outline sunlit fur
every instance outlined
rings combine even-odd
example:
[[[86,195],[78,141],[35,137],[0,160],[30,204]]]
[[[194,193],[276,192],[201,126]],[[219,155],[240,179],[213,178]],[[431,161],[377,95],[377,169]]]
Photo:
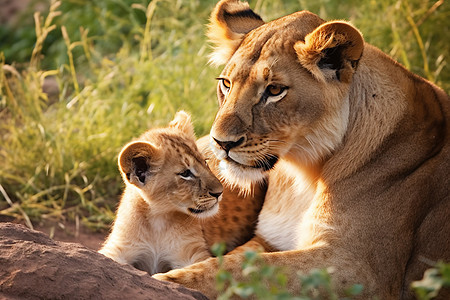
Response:
[[[210,253],[202,234],[201,219],[217,214],[222,191],[222,186],[206,165],[203,157],[197,148],[190,118],[185,112],[179,112],[167,128],[149,130],[138,139],[126,145],[119,155],[119,168],[126,185],[112,230],[100,252],[122,264],[131,264],[151,274],[185,266],[209,257]]]
[[[350,23],[342,21],[325,22],[316,15],[302,11],[259,25],[247,4],[234,0],[221,0],[211,14],[210,37],[216,47],[212,56],[216,64],[226,64],[218,78],[226,79],[230,89],[217,89],[219,109],[211,130],[212,146],[218,158],[223,161],[222,174],[225,180],[237,185],[267,176],[268,188],[258,222],[255,238],[242,247],[275,252],[261,254],[262,261],[285,269],[288,279],[287,289],[293,294],[300,294],[299,272],[306,273],[316,268],[333,267],[332,283],[339,298],[344,297],[346,288],[357,283],[365,286],[359,299],[413,299],[410,283],[421,278],[430,261],[450,261],[450,223],[448,219],[450,208],[450,101],[443,90],[407,70],[376,48],[364,42],[361,33]],[[193,266],[159,275],[155,278],[176,282],[201,291],[211,298],[218,297],[214,287],[219,263],[211,258]],[[242,264],[245,259],[238,247],[235,253],[224,257],[220,267],[231,273],[237,282],[243,281]],[[271,85],[287,87],[286,95],[268,101],[267,89]],[[450,299],[450,290],[443,289],[438,299]],[[263,164],[273,157],[280,158],[269,168]],[[239,26],[240,35],[227,34],[234,31]]]
[[[249,22],[256,26],[262,25],[264,22],[255,13],[254,18],[246,18],[238,17],[234,18],[234,30],[230,30],[226,25],[225,17],[223,14],[224,11],[233,12],[238,12],[244,10],[242,9],[251,11],[247,3],[242,3],[236,0],[232,1],[227,1],[215,7],[215,14],[212,14],[211,23],[209,26],[207,34],[213,44],[217,45],[211,55],[210,59],[210,63],[217,65],[226,63],[227,61],[235,51],[241,40],[247,32],[248,24]]]

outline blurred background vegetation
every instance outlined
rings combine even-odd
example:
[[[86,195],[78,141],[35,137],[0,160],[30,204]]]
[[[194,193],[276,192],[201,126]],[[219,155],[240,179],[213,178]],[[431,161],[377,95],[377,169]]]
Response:
[[[8,21],[1,20],[0,39],[0,215],[27,223],[30,227],[37,223],[76,220],[93,229],[107,228],[114,217],[114,210],[123,186],[116,165],[117,155],[122,145],[151,127],[165,125],[180,108],[192,113],[198,137],[208,132],[217,109],[215,92],[216,84],[214,78],[221,72],[207,64],[210,48],[205,38],[205,25],[216,0],[104,0],[100,1],[82,0],[45,1],[27,0],[25,8]],[[310,10],[325,19],[346,19],[352,21],[364,34],[366,41],[380,48],[411,70],[450,91],[449,52],[450,12],[449,5],[443,1],[411,0],[357,0],[342,1],[332,0],[251,0],[250,5],[267,21],[303,9]]]

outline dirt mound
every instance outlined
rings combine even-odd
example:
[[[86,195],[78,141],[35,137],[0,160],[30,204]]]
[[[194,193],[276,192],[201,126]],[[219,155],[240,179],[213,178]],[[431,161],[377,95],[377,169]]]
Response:
[[[179,285],[157,281],[144,272],[127,265],[121,265],[79,244],[54,241],[41,232],[31,230],[21,225],[9,223],[0,223],[0,298],[15,299],[144,299],[208,299],[197,291],[190,290]]]

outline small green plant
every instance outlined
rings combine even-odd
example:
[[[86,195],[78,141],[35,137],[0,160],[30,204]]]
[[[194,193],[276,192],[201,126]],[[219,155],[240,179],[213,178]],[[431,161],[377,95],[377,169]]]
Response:
[[[331,277],[332,273],[334,272],[334,268],[330,267],[323,269],[313,269],[308,273],[304,275],[300,274],[301,287],[302,287],[300,299],[329,299],[333,300],[342,299],[351,299],[356,296],[360,294],[363,290],[363,285],[359,284],[355,284],[346,289],[345,290],[345,298],[340,298],[335,291],[335,289],[332,284]]]
[[[411,286],[414,291],[418,300],[427,300],[432,299],[438,295],[439,291],[443,288],[450,288],[450,263],[438,262],[435,266],[425,271],[424,275],[422,280],[413,282]]]
[[[258,299],[302,300],[329,299],[335,300],[342,299],[349,299],[360,294],[363,290],[363,286],[359,284],[353,285],[345,291],[346,297],[341,299],[337,294],[332,284],[331,277],[333,270],[332,268],[318,269],[313,269],[309,273],[305,274],[298,273],[298,280],[300,281],[301,291],[296,295],[291,294],[287,289],[288,281],[287,271],[281,267],[269,265],[263,261],[260,255],[256,252],[246,252],[242,268],[242,275],[245,281],[237,281],[232,277],[231,273],[222,268],[223,262],[223,255],[225,248],[225,244],[215,244],[212,248],[212,253],[218,257],[220,269],[216,276],[216,287],[220,294],[218,299],[225,300],[237,296],[243,298],[254,297]]]

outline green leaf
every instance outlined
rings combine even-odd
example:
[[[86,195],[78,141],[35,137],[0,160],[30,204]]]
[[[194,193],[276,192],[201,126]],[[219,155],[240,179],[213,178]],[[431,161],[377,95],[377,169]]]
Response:
[[[223,243],[214,243],[211,248],[211,251],[213,255],[218,257],[223,255],[225,253],[226,249],[226,244],[222,242]]]
[[[345,291],[347,296],[355,296],[360,294],[361,293],[362,293],[364,286],[360,284],[355,284],[353,285]]]
[[[254,287],[241,283],[242,284],[238,284],[234,289],[235,294],[241,297],[246,298],[254,294]]]
[[[440,290],[445,284],[446,287],[449,283],[448,270],[449,266],[442,263],[437,263],[436,267],[426,270],[422,280],[412,282],[411,287],[415,291],[416,295],[419,299],[431,299],[437,296]],[[444,273],[447,277],[441,275]]]

